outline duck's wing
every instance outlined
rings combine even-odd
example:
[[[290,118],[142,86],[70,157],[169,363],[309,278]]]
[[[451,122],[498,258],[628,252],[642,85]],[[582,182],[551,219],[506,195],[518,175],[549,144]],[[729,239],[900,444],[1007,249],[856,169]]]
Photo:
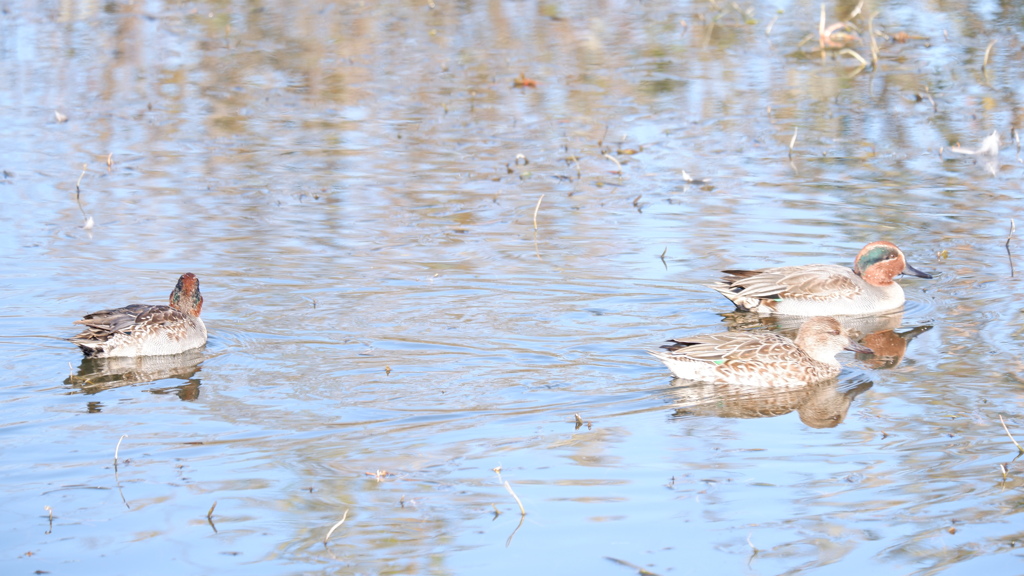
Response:
[[[152,327],[180,322],[184,319],[184,314],[176,309],[163,305],[132,304],[121,308],[103,310],[86,315],[82,319],[74,322],[88,327],[82,333],[72,338],[73,342],[77,340],[105,340],[114,334],[128,332],[138,327]]]
[[[724,270],[726,276],[713,286],[733,301],[739,299],[776,300],[788,299],[811,300],[826,300],[850,298],[860,295],[863,291],[852,269],[836,265],[823,264],[772,268],[752,271],[742,270]]]
[[[730,361],[746,361],[770,359],[777,360],[796,360],[802,356],[802,352],[793,341],[780,335],[766,332],[723,332],[715,334],[700,335],[675,339],[665,347],[669,350],[668,355],[721,364]]]

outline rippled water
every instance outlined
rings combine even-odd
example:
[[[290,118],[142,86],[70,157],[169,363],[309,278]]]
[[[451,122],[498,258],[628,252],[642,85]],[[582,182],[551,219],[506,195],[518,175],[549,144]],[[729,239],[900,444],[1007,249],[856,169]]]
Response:
[[[1,565],[4,573],[480,574],[561,573],[781,573],[1002,574],[1020,571],[1024,470],[999,420],[1024,441],[1020,261],[1006,254],[1011,219],[1020,217],[1021,161],[1014,139],[1022,104],[1022,7],[986,1],[969,6],[906,2],[826,5],[826,25],[851,17],[862,41],[851,48],[870,62],[869,15],[880,62],[863,70],[848,52],[817,53],[820,4],[779,2],[771,4],[494,1],[489,3],[49,2],[25,5],[0,1],[0,198],[0,364]],[[936,280],[903,279],[910,302],[872,342],[886,357],[840,355],[846,369],[834,383],[770,394],[678,382],[644,351],[671,337],[705,331],[788,327],[730,314],[729,303],[706,287],[722,268],[851,261],[861,246],[874,239],[891,239]],[[86,361],[66,339],[83,313],[134,302],[161,303],[186,270],[201,277],[210,342],[204,351],[170,359]],[[975,149],[995,130],[1004,144],[995,164],[949,151],[956,144]]]

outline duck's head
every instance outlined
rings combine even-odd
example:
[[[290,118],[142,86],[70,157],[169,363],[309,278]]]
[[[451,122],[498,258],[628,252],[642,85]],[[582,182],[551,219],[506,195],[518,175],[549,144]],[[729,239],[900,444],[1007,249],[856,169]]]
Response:
[[[871,242],[861,250],[855,259],[854,271],[871,285],[882,286],[891,284],[896,276],[904,274],[931,279],[932,275],[918,270],[907,263],[904,255],[894,244],[885,241]]]
[[[200,315],[203,302],[203,298],[200,291],[199,280],[193,273],[184,273],[178,280],[176,285],[169,298],[169,305],[173,308],[190,315],[196,316]]]
[[[862,353],[872,353],[871,349],[852,340],[839,321],[832,317],[812,317],[801,325],[796,340],[797,345],[813,358],[827,362],[834,361],[835,355],[844,349]]]

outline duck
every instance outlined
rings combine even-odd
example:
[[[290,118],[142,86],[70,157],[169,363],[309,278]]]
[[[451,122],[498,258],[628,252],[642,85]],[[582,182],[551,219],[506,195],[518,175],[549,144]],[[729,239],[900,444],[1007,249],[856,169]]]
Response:
[[[804,316],[835,315],[862,315],[877,314],[900,308],[905,302],[904,290],[894,279],[901,274],[931,279],[932,275],[918,270],[907,263],[904,255],[892,242],[876,241],[868,244],[858,253],[852,268],[829,264],[816,264],[768,268],[756,270],[724,270],[725,277],[710,286],[735,304],[738,310],[769,314]]]
[[[706,334],[674,339],[661,350],[647,352],[663,362],[676,377],[713,383],[758,387],[807,385],[832,379],[840,373],[841,365],[835,357],[843,349],[868,354],[872,353],[871,349],[851,339],[838,320],[833,317],[820,316],[811,318],[802,324],[794,340],[772,332],[756,331],[730,331],[713,334]]]
[[[104,310],[86,315],[73,323],[86,326],[85,330],[69,340],[78,346],[86,358],[136,357],[178,354],[204,346],[207,341],[207,330],[200,316],[203,304],[199,281],[195,274],[189,272],[180,276],[169,298],[169,305],[132,304],[124,307]]]

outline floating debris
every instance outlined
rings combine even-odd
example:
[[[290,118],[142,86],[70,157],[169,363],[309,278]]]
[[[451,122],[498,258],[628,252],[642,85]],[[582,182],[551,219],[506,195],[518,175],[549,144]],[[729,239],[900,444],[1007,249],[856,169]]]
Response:
[[[513,87],[518,87],[522,88],[524,87],[537,88],[537,81],[526,77],[525,73],[521,73],[520,76],[513,81]]]
[[[977,159],[985,168],[990,173],[994,176],[998,171],[999,166],[998,157],[1000,146],[1000,137],[997,130],[983,140],[981,146],[977,149],[966,148],[958,144],[950,148],[951,152],[967,155],[974,155]]]

